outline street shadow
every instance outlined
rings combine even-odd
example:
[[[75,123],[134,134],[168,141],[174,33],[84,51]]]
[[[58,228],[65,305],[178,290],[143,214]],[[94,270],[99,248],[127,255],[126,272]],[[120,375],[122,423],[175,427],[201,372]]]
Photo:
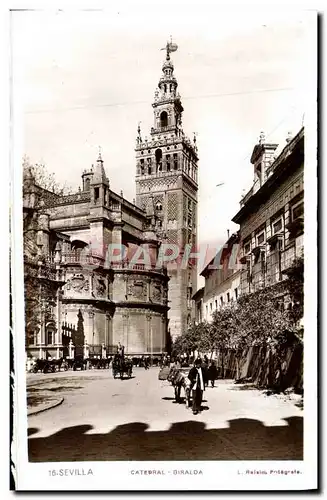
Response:
[[[30,436],[40,431],[39,430],[38,428],[28,428],[27,431],[28,436]]]
[[[291,417],[284,420],[288,425],[267,427],[261,421],[243,418],[230,420],[228,428],[206,429],[205,423],[194,420],[173,423],[167,431],[151,431],[148,425],[142,422],[133,422],[117,426],[110,433],[87,434],[92,428],[91,424],[64,428],[49,437],[29,437],[28,442],[29,458],[30,462],[77,461],[102,461],[125,460],[139,461],[156,460],[303,460],[303,417]],[[31,428],[28,435],[35,434],[36,430]]]
[[[174,397],[170,397],[166,396],[168,397],[164,397],[160,398],[163,400],[170,401],[175,401],[175,398]],[[184,396],[181,396],[180,401],[182,403],[186,403],[186,400]],[[205,403],[208,401],[206,400],[202,400],[203,403]],[[207,410],[210,407],[206,407]]]

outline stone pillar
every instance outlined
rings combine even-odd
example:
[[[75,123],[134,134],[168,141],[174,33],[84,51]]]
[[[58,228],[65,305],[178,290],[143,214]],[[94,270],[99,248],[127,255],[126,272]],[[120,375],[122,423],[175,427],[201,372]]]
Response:
[[[89,311],[88,315],[89,319],[88,324],[89,322],[88,335],[88,341],[87,339],[88,344],[91,344],[92,348],[92,352],[94,355],[94,340],[95,336],[94,325],[94,318],[95,314],[94,311]],[[86,340],[86,335],[85,338]]]
[[[110,333],[110,327],[111,315],[108,313],[106,313],[105,318],[105,344],[107,352],[108,353],[109,346],[112,344],[112,341]]]
[[[70,339],[69,346],[69,358],[74,358],[75,345],[74,347],[72,340],[73,339]]]
[[[102,360],[103,359],[107,357],[106,354],[106,348],[104,343],[102,343],[101,356]]]
[[[125,352],[127,355],[128,351],[128,342],[129,324],[129,316],[128,312],[123,312],[122,316],[123,318],[123,338],[122,345],[126,346],[125,347]]]
[[[61,292],[59,288],[58,287],[56,294],[56,327],[54,343],[59,346],[60,345],[61,347],[62,343],[62,334],[60,326],[61,322],[61,303],[60,296]],[[60,277],[59,272],[60,272],[58,268],[57,269],[57,279],[58,281]]]
[[[89,357],[89,347],[87,343],[87,342],[86,340],[83,348],[83,355],[84,359],[90,358]]]
[[[49,218],[50,218],[49,214],[43,213],[41,213],[38,217],[38,228],[37,239],[38,245],[42,248],[42,252],[44,256],[48,256],[49,254]]]
[[[45,324],[45,299],[41,299],[41,304],[40,323],[40,343],[43,347],[45,344],[46,339]]]
[[[166,345],[165,346],[167,335],[167,323],[165,315],[163,314],[161,317],[161,327],[160,346],[160,352],[163,353],[161,352],[165,351]]]
[[[152,348],[152,333],[151,314],[147,313],[146,316],[147,325],[146,332],[146,337],[145,348],[146,352],[151,353],[152,353],[151,346]]]

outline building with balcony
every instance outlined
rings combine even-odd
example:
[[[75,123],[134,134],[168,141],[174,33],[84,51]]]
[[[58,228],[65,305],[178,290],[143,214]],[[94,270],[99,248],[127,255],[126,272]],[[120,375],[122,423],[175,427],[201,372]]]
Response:
[[[264,134],[261,134],[259,142],[254,148],[251,158],[254,170],[254,179],[253,186],[240,202],[240,209],[232,220],[240,226],[239,232],[240,236],[241,262],[244,266],[240,275],[240,294],[251,293],[268,286],[277,285],[287,279],[287,273],[294,260],[298,257],[303,257],[304,209],[304,127],[293,138],[288,137],[282,150],[277,155],[277,144],[266,143]]]
[[[203,292],[199,292],[201,296],[201,320],[211,321],[213,313],[231,302],[237,300],[240,292],[240,277],[241,273],[240,269],[239,252],[239,233],[235,233],[230,236],[227,241],[215,256],[199,274],[205,278],[205,284]],[[199,300],[197,295],[194,296],[196,310],[199,306],[198,304]]]
[[[198,289],[196,293],[192,296],[192,322],[193,324],[197,324],[201,323],[204,319],[204,309],[203,305],[204,287]]]

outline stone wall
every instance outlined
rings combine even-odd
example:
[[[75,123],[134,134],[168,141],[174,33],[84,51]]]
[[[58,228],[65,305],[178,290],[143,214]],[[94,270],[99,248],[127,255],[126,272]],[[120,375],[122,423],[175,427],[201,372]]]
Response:
[[[130,355],[145,354],[157,354],[161,353],[165,350],[166,336],[166,323],[163,314],[155,312],[143,307],[137,308],[131,308],[117,307],[112,322],[112,343],[115,347],[119,342],[125,346],[125,353]]]

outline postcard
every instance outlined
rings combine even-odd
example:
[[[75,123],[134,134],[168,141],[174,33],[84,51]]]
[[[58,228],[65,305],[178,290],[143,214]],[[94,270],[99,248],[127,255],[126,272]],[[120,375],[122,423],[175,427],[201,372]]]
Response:
[[[12,488],[19,491],[284,491],[317,489],[317,307],[316,284],[317,238],[317,113],[317,12],[243,7],[234,8],[216,4],[123,4],[101,7],[12,9],[8,14],[10,42],[11,164],[11,304],[13,349],[12,368]]]

